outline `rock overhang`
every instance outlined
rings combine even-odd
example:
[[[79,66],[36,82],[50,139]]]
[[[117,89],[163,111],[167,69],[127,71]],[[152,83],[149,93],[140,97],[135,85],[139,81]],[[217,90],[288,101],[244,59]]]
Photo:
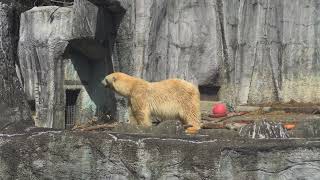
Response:
[[[62,40],[69,40],[86,38],[90,38],[95,39],[99,42],[104,41],[104,35],[96,31],[104,31],[95,28],[106,28],[98,24],[101,23],[105,26],[108,26],[102,23],[102,21],[110,22],[109,19],[105,20],[104,18],[110,18],[104,16],[121,16],[125,13],[125,9],[120,5],[119,1],[112,1],[114,0],[107,1],[91,0],[93,1],[81,0],[75,0],[72,6],[63,7],[57,6],[45,6],[35,7],[21,14],[22,19],[21,22],[23,23],[27,21],[26,19],[32,18],[37,20],[35,21],[31,21],[32,28],[36,28],[37,32],[32,36],[34,41],[38,41],[42,42],[48,39],[58,37]],[[28,37],[25,30],[25,26],[21,25],[22,29],[20,31],[20,41],[24,41],[24,37]],[[37,17],[41,17],[44,16],[47,18],[40,19],[35,18]],[[37,13],[44,14],[41,16],[36,16]],[[44,34],[45,35],[43,38],[37,37]],[[54,26],[62,26],[65,28],[59,28]],[[55,31],[57,30],[63,30],[61,31]],[[53,27],[46,27],[51,26]]]
[[[36,126],[47,127],[63,128],[64,108],[66,102],[64,93],[66,88],[79,89],[80,85],[83,90],[81,96],[86,98],[83,103],[85,107],[80,109],[86,109],[91,118],[98,109],[104,113],[113,112],[115,102],[112,93],[103,91],[102,87],[95,83],[101,81],[105,75],[112,71],[113,67],[112,57],[113,46],[117,32],[118,25],[124,12],[123,9],[117,1],[94,1],[94,3],[86,0],[75,0],[72,6],[63,7],[57,6],[51,6],[35,7],[21,14],[19,47],[18,52],[23,86],[29,100],[34,101],[36,112],[35,122]],[[91,90],[91,86],[97,87],[94,95]],[[90,76],[92,84],[87,83]],[[93,103],[93,114],[90,110]],[[84,89],[87,84],[90,88]],[[98,93],[101,97],[97,99]],[[76,82],[78,86],[74,85]]]

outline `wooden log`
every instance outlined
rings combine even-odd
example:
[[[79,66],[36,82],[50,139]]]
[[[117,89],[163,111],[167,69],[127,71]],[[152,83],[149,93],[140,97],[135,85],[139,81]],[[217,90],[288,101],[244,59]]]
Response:
[[[208,117],[207,115],[207,117],[203,117],[200,119],[207,121],[216,121],[218,119],[216,118]]]
[[[297,113],[314,114],[320,114],[320,107],[318,106],[309,106],[304,107],[273,107],[272,110],[277,111],[281,110],[284,111],[288,113]]]
[[[236,106],[235,109],[236,112],[251,112],[261,110],[265,112],[269,112],[273,109],[271,107],[267,107],[251,106]]]

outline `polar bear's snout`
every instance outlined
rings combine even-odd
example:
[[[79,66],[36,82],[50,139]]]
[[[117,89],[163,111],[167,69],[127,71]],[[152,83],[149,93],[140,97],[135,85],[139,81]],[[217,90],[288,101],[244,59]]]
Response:
[[[104,79],[100,82],[106,87],[108,87],[108,83],[106,79]]]

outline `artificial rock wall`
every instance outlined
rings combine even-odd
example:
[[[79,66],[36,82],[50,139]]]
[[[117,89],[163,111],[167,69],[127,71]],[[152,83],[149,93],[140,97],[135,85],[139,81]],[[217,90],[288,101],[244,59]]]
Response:
[[[241,104],[255,104],[273,102],[287,102],[291,100],[302,102],[319,102],[320,93],[319,74],[320,70],[318,50],[319,26],[318,16],[319,10],[319,3],[315,0],[308,1],[292,0],[224,0],[143,0],[139,1],[123,0],[91,0],[89,1],[75,1],[73,7],[66,7],[58,8],[54,14],[57,18],[51,19],[50,14],[56,7],[52,7],[44,16],[40,11],[41,7],[35,8],[22,15],[20,41],[21,47],[27,44],[37,44],[37,51],[27,48],[19,52],[21,65],[28,69],[28,65],[22,64],[30,59],[45,57],[50,54],[50,58],[55,57],[59,58],[71,39],[94,37],[103,47],[107,47],[106,54],[109,58],[106,72],[120,71],[143,78],[150,81],[155,81],[174,77],[183,78],[201,86],[214,87],[220,87],[219,96],[221,100]],[[60,73],[51,71],[46,72],[47,65],[43,67],[47,80],[41,80],[41,72],[25,74],[25,90],[30,98],[34,95],[35,76],[43,83],[50,83],[39,88],[46,94],[46,88],[54,88],[58,89],[62,86],[52,81],[61,81],[51,76]],[[44,119],[54,119],[53,108],[62,110],[63,98],[58,91],[50,90],[46,99],[42,100],[48,105],[43,106],[43,111],[52,111]],[[126,119],[126,101],[117,95],[111,100],[119,120]],[[87,42],[82,44],[75,42],[75,49],[86,55],[99,50],[98,46],[86,46]],[[24,22],[25,17],[30,16],[29,20],[40,18],[38,22],[45,22],[52,27],[49,32],[46,24],[37,29],[32,29],[31,25]],[[104,16],[96,16],[95,6],[106,6],[111,15],[109,20]],[[99,21],[107,27],[114,26],[103,33],[104,28],[97,28],[90,23],[94,17],[100,17]],[[66,13],[72,14],[79,11],[79,17],[70,18]],[[49,60],[57,64],[51,66],[57,70],[62,62]],[[32,31],[31,39],[24,34]],[[35,55],[41,51],[49,53],[42,55]],[[94,31],[104,35],[97,36]],[[31,14],[40,14],[32,18]],[[59,48],[45,49],[54,46]],[[41,36],[45,39],[36,39]]]
[[[187,0],[180,1],[172,0],[144,0],[138,1],[120,0],[121,4],[127,11],[120,26],[116,44],[120,70],[153,81],[174,77],[178,77],[186,79],[200,85],[221,86],[219,94],[221,100],[243,104],[252,104],[281,101],[286,102],[293,100],[301,102],[319,102],[320,93],[319,74],[320,70],[319,53],[319,2],[315,0],[308,1],[292,0]]]
[[[28,98],[35,101],[37,115],[36,116],[36,126],[47,127],[64,128],[64,124],[66,100],[66,89],[80,89],[80,103],[77,104],[80,112],[79,121],[84,122],[80,119],[88,116],[88,120],[100,110],[104,113],[113,113],[115,106],[114,94],[104,88],[100,82],[105,75],[113,71],[111,56],[112,46],[116,25],[117,13],[122,14],[121,8],[112,2],[106,2],[101,4],[97,4],[84,0],[75,0],[73,6],[64,7],[52,6],[35,7],[25,12],[21,16],[21,23],[19,45],[19,58],[21,70],[21,80]]]
[[[315,180],[320,178],[319,170],[320,146],[318,139],[287,139],[283,140],[279,139],[268,140],[264,139],[257,140],[231,139],[218,139],[214,137],[194,136],[171,136],[135,135],[101,132],[76,132],[45,131],[25,134],[0,135],[0,178],[5,179],[116,179],[122,180],[133,179],[143,179],[147,180],[160,179],[170,179],[174,180],[185,179],[232,179],[236,180],[251,179],[259,180],[268,179],[306,179]]]
[[[19,35],[19,14],[24,11],[29,7],[30,7],[31,1],[16,1],[1,1],[0,4],[0,61],[0,115],[0,132],[22,129],[28,126],[32,126],[33,124],[31,117],[30,110],[27,103],[26,98],[19,82],[16,72],[17,65],[18,59],[16,54]]]

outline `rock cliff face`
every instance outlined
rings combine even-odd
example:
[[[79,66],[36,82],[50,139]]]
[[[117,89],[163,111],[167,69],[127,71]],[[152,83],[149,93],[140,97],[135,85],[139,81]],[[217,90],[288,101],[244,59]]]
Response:
[[[0,1],[0,80],[0,132],[6,131],[12,129],[22,129],[28,126],[33,125],[30,112],[27,103],[25,95],[18,80],[16,72],[18,61],[16,54],[17,48],[17,44],[19,28],[19,14],[27,8],[30,1],[25,1],[22,5],[20,1]]]
[[[62,67],[65,52],[70,55],[68,47],[93,59],[101,59],[101,55],[107,57],[105,70],[121,71],[153,81],[173,77],[184,78],[202,86],[214,87],[221,86],[220,95],[221,99],[239,103],[256,103],[293,100],[319,102],[319,62],[318,57],[319,19],[319,2],[315,0],[306,1],[292,0],[141,0],[134,1],[128,0],[90,0],[91,4],[84,0],[77,0],[74,7],[38,7],[30,10],[22,15],[21,22],[19,59],[21,63],[21,79],[28,97],[36,99],[34,88],[37,80],[45,98],[37,102],[43,116],[42,123],[49,127],[54,126],[54,120],[63,117],[63,107],[64,97],[61,92],[64,72]],[[112,132],[80,132],[37,130],[32,128],[18,134],[2,134],[4,129],[14,124],[25,126],[32,125],[24,97],[14,70],[17,30],[14,22],[16,6],[9,1],[0,1],[0,78],[4,79],[0,82],[0,179],[7,179],[247,179],[319,179],[320,146],[319,139],[255,140],[235,139],[207,136],[179,136],[143,134],[123,134]],[[110,103],[117,103],[118,115],[125,115],[125,101],[120,98],[113,99],[110,92]],[[100,5],[111,13],[107,21],[99,9]],[[124,16],[118,14],[123,7],[126,11]],[[36,20],[45,26],[34,26]],[[71,12],[78,16],[69,16]],[[27,73],[32,69],[35,73]]]
[[[27,99],[19,81],[19,77],[21,81],[20,66],[17,54],[18,41],[19,39],[19,29],[20,25],[19,19],[21,13],[29,9],[33,6],[39,3],[43,5],[45,0],[40,0],[36,2],[31,0],[2,0],[0,3],[0,43],[1,41],[0,49],[1,47],[0,56],[0,80],[1,78],[0,87],[0,132],[21,130],[34,124],[31,118],[30,108],[27,103]]]
[[[120,71],[152,81],[176,77],[185,79],[197,84],[211,94],[220,88],[219,94],[220,100],[241,104],[256,104],[280,101],[285,102],[292,100],[300,102],[320,102],[320,74],[318,34],[319,24],[318,20],[319,6],[318,1],[280,0],[271,1],[259,0],[180,0],[143,0],[139,1],[123,0],[104,1],[100,0],[82,1],[76,0],[73,6],[59,8],[55,7],[35,8],[23,14],[20,41],[21,48],[19,52],[25,89],[29,97],[37,99],[35,91],[39,89],[44,105],[36,101],[39,111],[45,114],[42,119],[51,123],[43,125],[51,127],[54,117],[63,117],[64,95],[60,90],[62,86],[61,69],[63,61],[54,61],[55,58],[62,60],[61,56],[69,42],[74,39],[73,47],[84,55],[94,59],[104,59],[104,65],[95,63],[99,67],[105,66],[104,71],[100,69],[95,70],[100,78],[105,74],[115,71]],[[110,111],[116,111],[116,118],[120,120],[126,120],[126,101],[122,98],[107,92],[106,97],[99,99],[108,99],[106,103]],[[100,90],[87,93],[91,96],[97,94],[101,95],[105,91]],[[89,41],[76,41],[83,38],[94,39],[93,43]],[[100,15],[106,8],[110,14],[106,16]],[[29,20],[40,27],[35,29],[30,25]],[[34,62],[39,57],[39,66]],[[49,14],[57,8],[52,17]],[[91,85],[99,88],[98,83]],[[98,78],[89,80],[98,82]],[[55,63],[48,67],[48,62]],[[57,116],[52,113],[60,111]],[[51,52],[47,56],[44,52]]]
[[[63,76],[60,75],[63,70],[59,67],[62,67],[62,55],[68,44],[67,39],[70,39],[71,26],[66,26],[65,24],[70,24],[69,18],[64,18],[61,16],[71,16],[71,9],[66,7],[61,8],[55,7],[50,8],[44,7],[34,7],[26,13],[21,14],[21,23],[19,45],[19,60],[22,71],[21,72],[24,82],[23,82],[25,91],[29,100],[34,99],[36,108],[38,111],[38,117],[39,121],[36,121],[36,126],[53,127],[53,119],[58,118],[62,107],[59,106],[60,102],[64,100],[61,95],[62,91],[60,91],[62,83],[55,83],[59,81],[63,83]],[[51,16],[50,15],[56,9],[55,15]],[[67,21],[61,27],[62,22],[60,21]],[[38,26],[37,24],[41,24],[43,26]]]
[[[315,0],[308,1],[290,0],[277,0],[273,1],[257,0],[188,0],[184,1],[166,0],[153,0],[131,1],[122,0],[121,3],[127,12],[121,24],[117,39],[117,52],[120,66],[120,70],[139,76],[151,81],[174,77],[184,78],[202,86],[221,86],[220,99],[242,104],[251,103],[260,103],[280,101],[287,102],[291,99],[302,102],[319,102],[320,92],[319,76],[320,68],[318,51],[319,29],[319,2]]]
[[[127,11],[119,29],[116,46],[120,65],[120,69],[134,75],[142,77],[150,81],[156,81],[168,78],[176,77],[186,79],[197,84],[204,85],[218,85],[217,78],[221,56],[221,50],[219,26],[216,10],[215,1],[178,1],[162,0],[160,1],[152,0],[150,1],[122,1],[122,5]]]
[[[319,70],[320,66],[319,61],[319,47],[318,43],[319,37],[319,2],[317,1],[281,0],[277,1],[264,1],[236,1],[225,3],[223,9],[225,16],[225,20],[224,25],[228,56],[224,58],[230,63],[230,70],[229,90],[234,90],[231,94],[235,95],[240,103],[254,103],[278,101],[288,102],[292,99],[297,101],[306,102],[319,102]],[[227,90],[222,92],[231,92]]]
[[[238,180],[247,179],[319,179],[320,157],[320,145],[318,140],[262,140],[218,139],[207,137],[187,137],[140,135],[129,135],[103,132],[87,133],[52,132],[48,131],[28,134],[4,135],[0,135],[0,174],[2,179],[122,179],[144,179],[148,180],[159,179],[232,179]]]
[[[19,58],[24,89],[29,100],[34,100],[36,111],[36,126],[45,127],[64,128],[66,123],[65,118],[74,117],[72,120],[81,123],[92,119],[94,115],[103,116],[108,113],[114,115],[116,104],[114,93],[104,88],[100,82],[105,76],[113,71],[112,55],[111,51],[113,42],[116,35],[116,28],[118,21],[118,15],[121,17],[123,9],[118,4],[110,1],[93,3],[85,0],[75,0],[72,6],[65,7],[49,6],[35,7],[21,14],[21,23],[19,45]],[[68,96],[73,91],[77,91],[75,104],[76,112],[68,116],[66,105],[70,105]]]

